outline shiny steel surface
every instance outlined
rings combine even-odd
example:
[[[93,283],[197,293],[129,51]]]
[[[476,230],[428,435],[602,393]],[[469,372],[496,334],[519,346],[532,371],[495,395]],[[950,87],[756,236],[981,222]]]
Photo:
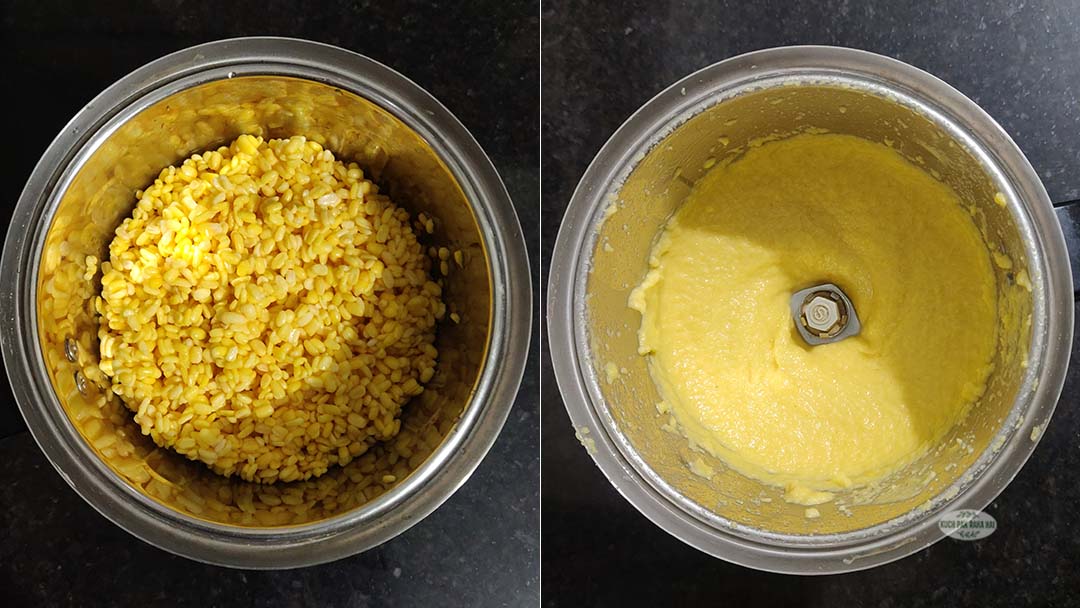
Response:
[[[762,570],[821,575],[863,569],[904,557],[944,537],[935,523],[943,509],[983,508],[1007,485],[1030,455],[1052,414],[1064,380],[1072,334],[1072,283],[1062,232],[1045,191],[1033,169],[1006,133],[972,101],[933,76],[895,60],[857,50],[827,47],[789,47],[755,52],[717,63],[677,82],[642,107],[612,136],[585,173],[569,205],[553,250],[547,315],[554,369],[569,413],[579,435],[589,437],[587,449],[612,484],[642,513],[679,539],[717,557]],[[998,268],[998,352],[987,392],[966,418],[924,457],[875,488],[846,493],[809,522],[802,506],[785,503],[781,490],[743,477],[709,456],[704,461],[721,472],[710,482],[690,473],[686,464],[699,456],[680,435],[662,431],[655,404],[660,400],[636,347],[639,316],[625,305],[630,290],[643,278],[651,245],[662,225],[705,171],[770,138],[810,131],[847,133],[889,145],[954,189],[969,208],[988,246],[1012,261],[1011,269]],[[617,379],[604,381],[606,363],[620,370]]]
[[[370,59],[327,45],[281,38],[250,38],[215,42],[180,51],[138,69],[108,88],[77,114],[46,151],[29,180],[15,210],[0,264],[7,281],[0,297],[4,362],[21,410],[33,436],[65,480],[103,515],[142,539],[170,551],[209,563],[250,568],[288,568],[328,561],[365,550],[399,534],[439,506],[466,480],[492,445],[510,409],[523,372],[529,340],[531,290],[525,246],[510,200],[493,166],[468,132],[442,105],[411,81]],[[96,356],[96,327],[90,303],[95,288],[73,271],[87,254],[102,256],[113,229],[135,204],[134,191],[149,184],[160,169],[195,152],[222,145],[245,132],[276,138],[299,134],[321,142],[341,158],[356,161],[408,211],[434,217],[436,229],[428,244],[463,251],[463,263],[448,279],[443,296],[451,310],[461,311],[461,324],[444,323],[439,330],[440,365],[425,394],[406,406],[402,425],[410,430],[374,453],[314,480],[268,487],[220,478],[202,467],[156,446],[140,434],[127,413],[81,374]],[[130,442],[134,453],[120,455],[115,446]]]

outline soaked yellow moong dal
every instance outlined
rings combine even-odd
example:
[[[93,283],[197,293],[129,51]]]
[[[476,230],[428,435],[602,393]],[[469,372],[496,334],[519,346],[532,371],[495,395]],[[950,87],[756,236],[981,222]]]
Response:
[[[400,431],[402,406],[433,376],[438,352],[434,346],[435,324],[445,313],[440,286],[429,278],[430,262],[409,223],[409,214],[382,195],[355,164],[345,165],[317,143],[300,137],[267,141],[244,134],[229,146],[190,157],[181,166],[165,168],[151,187],[137,193],[138,203],[109,244],[109,260],[102,263],[101,295],[95,302],[100,318],[100,372],[132,412],[139,427],[159,445],[204,463],[219,474],[265,483],[307,479],[349,462]],[[88,257],[87,277],[94,276],[96,260]]]
[[[870,484],[912,462],[957,423],[985,390],[996,340],[995,281],[989,253],[973,221],[953,191],[884,145],[845,135],[805,134],[751,148],[744,156],[705,175],[667,225],[651,254],[651,270],[629,301],[643,315],[638,342],[665,403],[688,438],[746,476],[787,488],[786,499],[803,505],[827,502],[836,490]],[[850,297],[863,327],[860,334],[832,344],[809,347],[797,333],[789,307],[793,292],[825,282],[837,284]]]

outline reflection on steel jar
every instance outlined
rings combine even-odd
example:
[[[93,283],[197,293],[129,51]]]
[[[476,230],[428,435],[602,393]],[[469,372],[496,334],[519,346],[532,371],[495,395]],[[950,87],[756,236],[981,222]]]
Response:
[[[465,481],[489,449],[507,417],[522,376],[529,342],[531,291],[524,240],[508,195],[493,166],[465,128],[435,99],[401,75],[369,59],[323,44],[276,38],[252,38],[214,42],[175,53],[138,69],[103,92],[74,117],[43,155],[18,202],[3,252],[2,343],[5,363],[19,406],[36,441],[69,484],[102,514],[140,538],[173,552],[210,563],[251,568],[283,568],[324,562],[365,550],[398,534],[429,514]],[[128,411],[93,379],[98,345],[92,300],[100,286],[83,276],[85,256],[104,258],[113,231],[135,204],[134,190],[148,186],[162,169],[197,152],[225,144],[244,132],[272,138],[303,135],[333,150],[339,158],[357,162],[406,210],[434,218],[434,232],[424,244],[463,251],[459,266],[446,280],[443,299],[461,321],[442,323],[438,331],[439,366],[426,391],[405,406],[400,435],[317,479],[285,484],[259,485],[217,476],[204,467],[158,447],[139,432]]]
[[[615,133],[588,168],[572,198],[557,239],[551,264],[548,315],[553,362],[559,386],[578,435],[587,437],[590,454],[614,486],[645,515],[674,536],[712,555],[757,569],[804,574],[842,572],[872,567],[916,552],[944,537],[936,522],[941,511],[985,507],[1019,471],[1049,421],[1063,385],[1073,330],[1073,286],[1062,230],[1044,188],[1027,160],[1005,132],[972,101],[936,78],[903,63],[866,52],[830,47],[791,47],[756,52],[730,59],[692,74],[653,98]],[[824,507],[810,523],[802,506],[785,503],[782,490],[742,476],[710,456],[693,452],[684,437],[662,431],[655,405],[660,399],[637,348],[638,313],[627,308],[627,296],[646,274],[649,250],[659,229],[709,167],[734,157],[758,138],[801,132],[816,128],[887,143],[954,189],[984,223],[988,245],[1012,258],[1012,269],[996,268],[1000,325],[995,367],[986,392],[966,418],[927,454],[882,484],[887,490],[868,497],[855,490],[839,495],[846,508]],[[720,473],[710,482],[691,473],[686,464],[700,458]],[[604,382],[605,368],[622,371]]]

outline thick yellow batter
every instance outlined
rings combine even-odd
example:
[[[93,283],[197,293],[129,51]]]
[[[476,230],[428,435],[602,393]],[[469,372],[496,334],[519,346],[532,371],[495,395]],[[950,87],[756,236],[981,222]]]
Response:
[[[832,490],[871,483],[909,463],[960,419],[985,388],[996,338],[995,282],[989,254],[974,223],[951,190],[885,146],[847,135],[802,135],[752,148],[739,161],[712,170],[702,179],[668,225],[653,251],[651,272],[631,296],[631,305],[642,312],[640,344],[664,399],[689,438],[747,476],[786,487],[788,500],[810,505],[828,500]],[[840,286],[852,300],[863,327],[859,336],[811,348],[797,335],[789,308],[791,293],[826,281]]]

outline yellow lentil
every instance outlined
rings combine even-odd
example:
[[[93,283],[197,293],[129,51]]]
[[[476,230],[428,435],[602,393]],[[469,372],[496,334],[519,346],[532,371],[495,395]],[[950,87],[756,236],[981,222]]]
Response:
[[[101,271],[99,366],[142,430],[158,444],[204,463],[220,474],[263,483],[307,479],[346,463],[399,432],[401,408],[433,376],[437,353],[433,345],[435,324],[446,313],[439,286],[430,279],[431,261],[417,241],[406,213],[378,191],[355,164],[345,165],[317,143],[301,137],[273,141],[242,134],[232,145],[187,159],[179,168],[167,167],[150,187],[139,193],[134,213],[117,228]],[[98,262],[88,255],[86,272],[92,275]],[[448,253],[438,256],[443,267]]]

